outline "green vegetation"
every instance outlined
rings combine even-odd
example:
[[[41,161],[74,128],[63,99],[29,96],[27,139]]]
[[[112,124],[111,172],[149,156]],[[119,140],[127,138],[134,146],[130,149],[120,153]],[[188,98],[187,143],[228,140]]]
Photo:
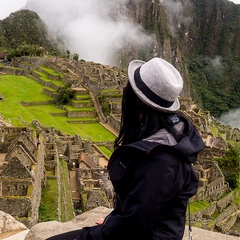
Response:
[[[40,70],[35,70],[33,71],[41,77],[39,78],[46,82],[50,82],[54,83],[54,85],[64,88],[66,88],[66,86],[59,80],[54,80],[49,78],[47,73],[46,72],[38,71]]]
[[[94,141],[92,142],[105,141],[113,141],[115,140],[115,136],[111,133],[108,131],[98,123],[88,123],[90,124],[84,123],[86,124],[68,124],[74,129],[75,133],[77,132],[81,132],[81,135],[79,135],[85,139],[88,139]]]
[[[92,112],[96,110],[92,107],[82,108],[75,108],[69,105],[65,107],[67,108],[66,109],[69,111],[74,112],[84,112],[85,111],[86,112],[91,111],[89,112],[93,111]]]
[[[123,94],[119,93],[119,90],[113,89],[109,89],[107,90],[102,90],[98,98],[101,105],[102,111],[103,112],[105,116],[109,116],[109,115],[111,112],[111,106],[109,102],[109,99],[114,98],[121,98]]]
[[[239,70],[240,66],[238,62],[234,60],[232,56],[229,56],[224,58],[218,57],[214,58],[203,56],[197,56],[189,61],[189,71],[192,84],[192,88],[196,90],[196,93],[192,90],[194,100],[197,105],[205,110],[210,111],[213,116],[218,117],[232,109],[240,107],[240,91],[238,86],[240,85]]]
[[[41,203],[39,209],[39,222],[51,221],[55,220],[56,221],[60,220],[58,218],[58,186],[57,179],[47,179],[47,187],[42,189]]]
[[[38,45],[21,45],[17,48],[9,51],[8,50],[7,59],[10,60],[15,57],[28,56],[42,56],[45,51],[43,47],[39,47]]]
[[[74,218],[74,209],[71,197],[71,192],[70,188],[68,172],[68,168],[67,164],[64,160],[60,159],[61,168],[60,172],[61,176],[61,181],[62,179],[61,186],[61,222],[64,222],[69,221]]]
[[[225,179],[229,184],[232,189],[239,188],[240,188],[240,175],[239,177],[240,169],[240,156],[239,147],[233,146],[229,146],[225,157],[215,159],[218,161],[219,166],[221,169],[224,175]]]
[[[210,203],[209,202],[201,201],[197,201],[190,203],[190,210],[191,214],[193,214],[199,211],[201,211],[207,209],[210,205]]]
[[[64,86],[66,87],[63,87],[59,90],[58,91],[54,98],[54,103],[56,103],[58,105],[65,105],[69,103],[70,103],[70,102],[74,97],[76,93],[77,92],[73,90],[68,86]]]
[[[12,123],[16,126],[22,126],[23,124],[19,118],[22,117],[26,122],[31,123],[32,120],[35,119],[33,115],[27,111],[21,104],[20,101],[27,102],[43,102],[51,100],[51,98],[45,95],[42,91],[42,85],[35,82],[31,79],[23,76],[7,75],[0,75],[0,89],[2,96],[3,94],[3,99],[0,103],[0,115],[6,116],[4,118],[10,119]]]
[[[90,124],[86,123],[83,124],[79,123],[71,123],[74,121],[87,121],[87,122],[96,120],[96,117],[88,118],[68,118],[65,110],[58,108],[53,104],[48,103],[52,100],[52,98],[44,94],[43,91],[44,86],[25,76],[5,75],[0,75],[0,92],[3,96],[3,100],[0,103],[0,115],[4,116],[5,119],[9,119],[14,126],[24,126],[25,122],[31,126],[32,121],[37,119],[41,124],[47,127],[53,126],[57,129],[62,131],[63,134],[68,134],[72,135],[76,134],[80,135],[84,139],[90,139],[96,142],[103,141],[113,141],[116,137],[99,124],[97,123]],[[74,109],[71,105],[66,105],[67,109],[71,111],[94,111],[93,108]],[[23,106],[20,102],[27,102],[36,103],[35,105]],[[46,102],[46,105],[37,105],[37,102]],[[86,99],[90,97],[83,94],[82,99]],[[82,97],[78,96],[78,100]]]
[[[112,154],[113,150],[114,149],[110,149],[105,146],[98,146],[99,150],[100,149],[109,159]]]
[[[234,190],[235,202],[240,209],[240,188],[237,188]]]
[[[39,17],[37,13],[25,9],[11,14],[11,15],[0,22],[0,47],[3,49],[8,51],[8,58],[10,59],[16,56],[22,56],[26,55],[31,56],[35,55],[40,56],[47,52],[52,55],[58,55],[62,52],[59,47],[59,43],[49,37],[46,25],[44,23]]]
[[[64,77],[62,76],[64,75],[57,72],[53,69],[49,68],[45,66],[40,66],[40,70],[41,69],[50,74],[50,75],[62,77],[60,78]]]

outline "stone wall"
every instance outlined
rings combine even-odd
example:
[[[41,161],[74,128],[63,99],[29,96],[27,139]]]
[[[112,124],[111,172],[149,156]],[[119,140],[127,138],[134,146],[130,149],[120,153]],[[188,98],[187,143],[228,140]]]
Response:
[[[16,139],[19,134],[24,131],[28,131],[26,127],[0,127],[0,131],[2,140],[2,142],[0,142],[0,148],[1,150],[1,145],[3,142],[3,145],[10,145],[14,139]]]
[[[233,136],[237,142],[240,138],[239,132],[230,130],[224,134],[225,128],[219,126],[213,118],[211,118],[210,113],[202,111],[196,108],[191,99],[180,98],[182,112],[186,114],[192,121],[200,133],[208,147],[199,155],[198,162],[194,165],[199,179],[200,185],[197,195],[190,201],[197,200],[206,200],[213,202],[225,193],[229,191],[228,184],[226,184],[222,173],[218,166],[214,161],[214,157],[224,157],[226,153],[226,147],[223,143],[228,136]],[[46,171],[53,171],[52,177],[57,177],[59,181],[59,165],[58,161],[60,155],[68,162],[70,167],[77,162],[77,156],[83,152],[89,155],[89,161],[79,163],[80,167],[79,174],[77,174],[78,179],[79,189],[84,191],[86,202],[92,190],[97,191],[101,190],[105,192],[102,179],[99,173],[99,169],[96,167],[99,157],[107,157],[95,150],[90,142],[78,143],[77,139],[62,134],[53,129],[49,129],[38,124],[34,125],[43,132],[44,141],[43,145],[47,144],[45,148],[40,145],[38,150],[34,151],[33,155],[40,154],[40,159],[45,159],[45,165],[37,166],[35,174],[40,173],[36,180],[38,183],[43,177],[42,172],[45,167]],[[25,58],[25,62],[21,65],[21,61],[16,60],[15,64],[32,70],[28,65],[34,63],[36,67],[42,65],[53,67],[58,71],[63,73],[63,83],[72,83],[72,87],[84,85],[93,93],[91,96],[95,108],[98,107],[98,116],[101,116],[101,107],[97,100],[99,92],[103,89],[112,89],[123,85],[126,81],[127,75],[123,73],[121,74],[116,70],[102,65],[89,62],[77,62],[66,59],[61,59],[57,58],[38,60],[37,59]],[[1,135],[0,152],[6,153],[7,146],[9,146],[20,132],[14,128],[2,128]],[[222,200],[218,205],[212,204],[209,210],[204,213],[200,212],[196,215],[198,219],[203,220],[205,216],[211,217],[212,213],[219,210],[227,209],[229,215],[234,208],[230,202],[229,197]],[[112,114],[107,118],[107,122],[117,131],[119,131],[120,121],[120,106],[113,100],[111,103]],[[40,199],[39,184],[37,190],[33,189],[32,199],[36,199],[37,205],[32,205],[32,211],[35,210],[33,219],[37,220],[37,210]],[[91,116],[92,112],[78,112],[68,111],[68,117],[82,117]],[[212,134],[210,124],[214,123],[218,127],[223,137],[220,139]],[[18,159],[25,165],[27,165],[26,157],[28,160],[33,156],[24,153],[24,158]],[[22,144],[22,148],[29,148],[31,145]],[[49,95],[53,96],[54,92],[45,90]],[[39,81],[39,76],[33,73],[34,77]],[[51,86],[42,81],[45,86]],[[105,121],[104,116],[99,120]],[[92,201],[88,206],[92,206]]]
[[[16,218],[28,218],[31,211],[31,199],[28,197],[6,197],[4,198],[0,198],[0,202],[1,210],[4,211],[9,214]]]
[[[46,185],[45,168],[44,163],[45,165],[45,144],[43,144],[44,139],[42,135],[43,134],[40,134],[38,140],[41,144],[39,144],[37,153],[36,155],[37,163],[36,167],[33,172],[34,178],[34,183],[32,189],[31,201],[32,205],[30,219],[30,226],[31,226],[35,225],[38,221],[39,217],[38,213],[41,199],[42,190],[42,186]]]
[[[18,196],[27,196],[29,187],[33,186],[32,185],[32,180],[30,179],[22,180],[6,178],[2,178],[0,182],[1,186],[2,186],[1,189],[0,195],[1,197]]]
[[[68,111],[67,109],[67,116],[70,118],[77,118],[92,117],[96,117],[96,113],[93,111]]]

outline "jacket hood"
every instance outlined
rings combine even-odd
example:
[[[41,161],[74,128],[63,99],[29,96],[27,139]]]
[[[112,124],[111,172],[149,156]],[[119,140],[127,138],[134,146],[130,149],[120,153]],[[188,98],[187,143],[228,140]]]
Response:
[[[161,129],[151,136],[140,141],[135,142],[124,146],[127,147],[131,147],[136,148],[142,151],[150,152],[159,147],[169,149],[169,151],[174,151],[179,157],[182,156],[185,161],[192,163],[196,162],[198,153],[205,149],[205,145],[201,137],[196,129],[188,119],[184,118],[184,119],[175,125],[174,127],[180,135],[182,135],[181,139],[178,143],[170,132],[165,129]]]

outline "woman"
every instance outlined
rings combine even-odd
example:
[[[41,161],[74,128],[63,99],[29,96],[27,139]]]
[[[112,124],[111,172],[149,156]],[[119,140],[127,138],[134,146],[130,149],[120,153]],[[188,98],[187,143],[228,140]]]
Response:
[[[61,235],[66,238],[49,238],[53,239],[103,240],[181,240],[184,233],[186,217],[186,210],[189,198],[195,195],[198,187],[198,180],[192,166],[197,159],[197,154],[205,148],[203,141],[190,121],[182,114],[178,112],[180,105],[178,98],[183,86],[182,76],[171,64],[160,58],[154,58],[147,62],[135,60],[130,63],[128,69],[129,81],[123,92],[122,105],[122,115],[120,131],[119,135],[115,142],[115,148],[108,165],[109,175],[116,193],[115,209],[106,217],[102,224],[76,231],[71,233],[78,235],[75,239],[69,233]]]

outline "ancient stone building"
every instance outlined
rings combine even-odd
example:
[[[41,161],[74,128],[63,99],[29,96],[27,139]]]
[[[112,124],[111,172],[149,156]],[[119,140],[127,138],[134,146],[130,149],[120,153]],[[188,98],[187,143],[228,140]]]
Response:
[[[1,152],[5,157],[1,159],[0,178],[0,209],[10,214],[24,223],[28,226],[32,226],[38,222],[38,209],[41,198],[41,186],[44,179],[44,146],[40,146],[37,149],[37,144],[35,144],[34,139],[31,132],[22,131],[11,143],[5,144],[3,143],[4,147],[1,148]],[[16,133],[13,128],[11,132],[9,127],[8,132],[13,134],[12,138]],[[7,140],[11,138],[11,134],[8,134]],[[7,146],[7,153],[5,150]]]
[[[83,141],[80,136],[74,136],[64,135],[59,131],[53,128],[46,128],[37,122],[32,122],[36,129],[36,138],[28,128],[0,127],[0,159],[4,159],[0,163],[0,210],[8,204],[7,210],[15,216],[24,217],[33,224],[38,220],[38,208],[40,201],[41,188],[44,184],[47,177],[56,178],[60,187],[61,182],[60,171],[60,160],[67,162],[68,167],[72,198],[75,208],[85,211],[98,206],[111,206],[114,193],[107,177],[106,169],[100,162],[101,157],[108,161],[107,157],[90,141]],[[91,97],[90,103],[96,110],[95,114],[100,122],[107,123],[118,132],[121,114],[121,89],[126,82],[126,74],[116,69],[90,62],[73,61],[69,59],[51,58],[25,58],[21,59],[14,59],[13,64],[24,69],[30,73],[39,66],[43,65],[51,67],[63,74],[61,81],[65,84],[69,84],[78,91],[87,92]],[[226,140],[230,137],[236,141],[240,141],[240,134],[238,130],[227,129],[212,118],[209,112],[205,112],[195,106],[191,99],[185,98],[180,98],[181,104],[181,111],[190,118],[200,133],[207,147],[199,156],[197,162],[194,166],[199,179],[199,190],[192,200],[206,200],[210,202],[214,202],[230,191],[229,187],[215,159],[217,157],[224,157],[227,149]],[[210,218],[214,211],[222,212],[228,205],[230,197],[225,199],[220,203],[212,204],[208,213],[201,213],[200,222],[205,215]],[[98,96],[104,96],[105,101],[110,105],[110,114],[105,116]],[[24,209],[16,211],[16,205],[23,201]],[[212,126],[217,127],[219,132],[214,134],[210,131]],[[37,74],[32,77],[37,81],[41,81]],[[80,105],[76,102],[71,105],[77,108]],[[69,120],[73,113],[67,112]],[[230,214],[235,208],[231,204]]]

